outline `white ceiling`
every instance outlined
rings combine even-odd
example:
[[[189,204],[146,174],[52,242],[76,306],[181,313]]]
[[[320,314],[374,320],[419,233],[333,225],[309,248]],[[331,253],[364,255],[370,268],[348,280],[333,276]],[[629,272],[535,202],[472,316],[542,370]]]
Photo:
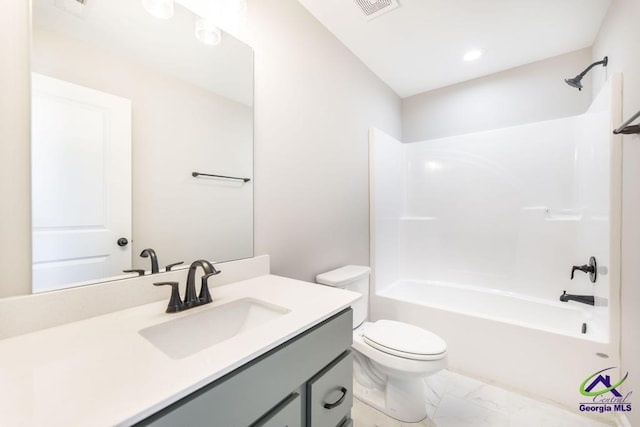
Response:
[[[611,0],[397,0],[401,7],[368,21],[354,0],[299,0],[316,18],[400,96],[405,97],[479,77],[576,50],[592,46]],[[485,53],[478,61],[466,62],[461,59],[470,49],[486,49]]]

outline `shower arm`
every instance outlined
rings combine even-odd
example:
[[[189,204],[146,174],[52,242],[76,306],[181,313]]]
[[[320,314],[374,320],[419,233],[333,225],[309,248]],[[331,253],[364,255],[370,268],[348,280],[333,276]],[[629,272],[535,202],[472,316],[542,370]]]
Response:
[[[596,62],[595,62],[590,65],[576,77],[579,79],[581,79],[593,68],[598,65],[602,65],[606,67],[608,64],[608,58],[606,55],[603,60]]]

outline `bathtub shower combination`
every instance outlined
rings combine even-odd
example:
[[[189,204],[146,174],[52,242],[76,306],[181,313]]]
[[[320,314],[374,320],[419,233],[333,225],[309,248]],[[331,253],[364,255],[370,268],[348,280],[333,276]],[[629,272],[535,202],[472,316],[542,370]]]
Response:
[[[618,348],[620,204],[620,141],[611,132],[611,124],[619,120],[621,76],[612,76],[587,113],[578,116],[446,138],[404,144],[373,128],[370,134],[371,168],[371,217],[373,283],[371,303],[372,319],[387,318],[415,324],[439,334],[448,344],[451,368],[573,407],[580,401],[579,384],[593,372],[619,364]],[[583,302],[559,300],[564,293],[583,296]],[[593,256],[598,266],[590,276],[588,263]]]

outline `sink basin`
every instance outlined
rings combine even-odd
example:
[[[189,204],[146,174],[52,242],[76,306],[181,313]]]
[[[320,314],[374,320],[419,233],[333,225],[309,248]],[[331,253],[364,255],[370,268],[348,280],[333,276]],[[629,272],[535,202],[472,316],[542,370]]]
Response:
[[[252,298],[244,298],[221,305],[208,307],[188,315],[140,330],[139,334],[172,359],[182,359],[211,346],[215,345],[253,328],[260,326],[289,312],[291,310]]]

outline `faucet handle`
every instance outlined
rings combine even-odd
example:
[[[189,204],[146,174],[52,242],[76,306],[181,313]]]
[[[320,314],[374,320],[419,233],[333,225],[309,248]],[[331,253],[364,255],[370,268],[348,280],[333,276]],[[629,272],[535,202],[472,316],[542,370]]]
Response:
[[[166,310],[167,313],[172,313],[177,312],[182,310],[183,304],[180,297],[179,288],[179,282],[159,282],[157,283],[153,283],[154,286],[171,286],[172,290],[169,303]]]
[[[573,266],[571,272],[571,280],[573,280],[575,271],[578,270],[588,274],[591,282],[595,283],[597,279],[597,263],[595,257],[591,256],[589,260],[589,263],[581,266]]]
[[[123,270],[124,273],[136,273],[140,276],[144,276],[145,274],[145,270],[143,269],[130,269],[128,270]]]
[[[208,279],[212,276],[219,274],[219,270],[215,272],[211,273],[202,276],[201,281],[201,287],[200,292],[198,298],[200,304],[204,304],[212,302],[212,298],[209,291],[208,286]]]
[[[166,272],[171,271],[173,267],[180,265],[184,263],[185,262],[181,261],[179,262],[173,263],[166,266],[165,269]]]
[[[574,274],[576,270],[579,270],[586,273],[588,272],[588,267],[587,265],[583,265],[581,266],[573,266],[571,272],[571,280],[575,279],[574,278]]]

